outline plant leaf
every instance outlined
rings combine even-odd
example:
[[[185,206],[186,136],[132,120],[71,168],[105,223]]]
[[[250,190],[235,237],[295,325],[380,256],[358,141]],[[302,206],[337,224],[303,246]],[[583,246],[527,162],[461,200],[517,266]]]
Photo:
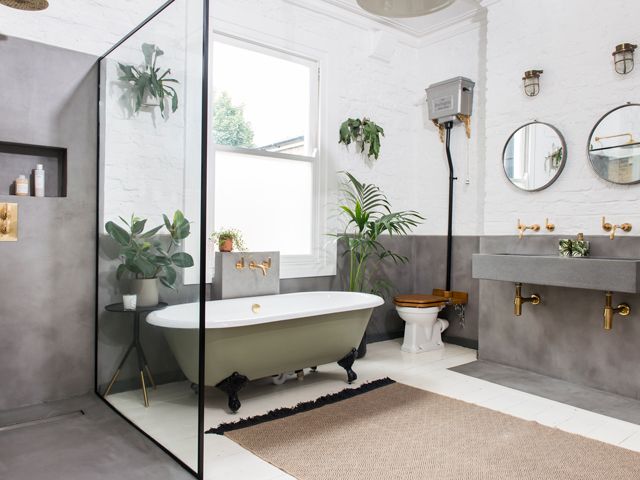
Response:
[[[130,243],[131,239],[130,235],[124,229],[113,222],[110,221],[105,224],[105,230],[119,245],[126,246]]]
[[[177,266],[181,268],[188,268],[194,266],[194,261],[192,257],[188,253],[184,252],[177,252],[171,256],[172,262]]]

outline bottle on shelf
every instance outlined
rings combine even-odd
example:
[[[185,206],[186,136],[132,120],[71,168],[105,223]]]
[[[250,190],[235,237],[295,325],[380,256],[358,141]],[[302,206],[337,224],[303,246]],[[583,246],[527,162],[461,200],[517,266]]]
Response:
[[[25,175],[19,175],[15,182],[15,195],[20,196],[29,196],[29,182]]]
[[[36,169],[34,171],[34,175],[35,197],[45,197],[45,173],[42,164],[38,164]]]

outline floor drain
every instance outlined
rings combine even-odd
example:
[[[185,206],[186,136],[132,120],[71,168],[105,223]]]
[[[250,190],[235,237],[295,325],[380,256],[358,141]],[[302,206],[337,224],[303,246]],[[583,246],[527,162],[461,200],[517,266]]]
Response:
[[[4,432],[17,429],[51,423],[69,419],[74,417],[81,416],[85,415],[85,412],[82,410],[46,417],[41,418],[33,420],[16,423],[3,426],[0,426],[0,432]]]

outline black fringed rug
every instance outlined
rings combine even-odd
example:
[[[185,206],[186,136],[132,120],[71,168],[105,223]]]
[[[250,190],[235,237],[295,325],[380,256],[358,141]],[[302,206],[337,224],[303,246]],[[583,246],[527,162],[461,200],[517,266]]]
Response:
[[[389,378],[384,378],[366,383],[357,388],[348,388],[336,393],[323,396],[315,400],[300,403],[294,407],[279,408],[262,415],[246,418],[233,422],[221,424],[217,427],[210,429],[204,433],[211,434],[224,435],[225,433],[261,424],[267,422],[284,418],[304,412],[310,411],[321,407],[343,401],[388,385],[395,383],[395,381]]]

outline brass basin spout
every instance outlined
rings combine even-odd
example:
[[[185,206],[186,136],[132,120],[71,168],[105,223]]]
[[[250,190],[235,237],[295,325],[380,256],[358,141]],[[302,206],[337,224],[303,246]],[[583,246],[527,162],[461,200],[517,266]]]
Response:
[[[619,314],[622,316],[628,316],[631,312],[631,308],[628,304],[624,303],[619,304],[615,309],[612,305],[612,292],[606,292],[605,296],[604,319],[603,328],[606,330],[611,330],[612,328],[614,315]]]
[[[260,263],[254,262],[256,261],[251,261],[249,265],[250,270],[254,270],[259,269],[262,271],[263,276],[266,276],[267,272],[267,270],[271,269],[272,264],[271,259],[272,258],[268,258],[268,259]]]
[[[517,316],[521,316],[522,312],[522,308],[523,304],[527,303],[531,303],[533,305],[537,305],[541,303],[541,297],[537,294],[533,294],[528,297],[522,297],[522,284],[517,282],[515,288],[514,309],[514,314]]]

